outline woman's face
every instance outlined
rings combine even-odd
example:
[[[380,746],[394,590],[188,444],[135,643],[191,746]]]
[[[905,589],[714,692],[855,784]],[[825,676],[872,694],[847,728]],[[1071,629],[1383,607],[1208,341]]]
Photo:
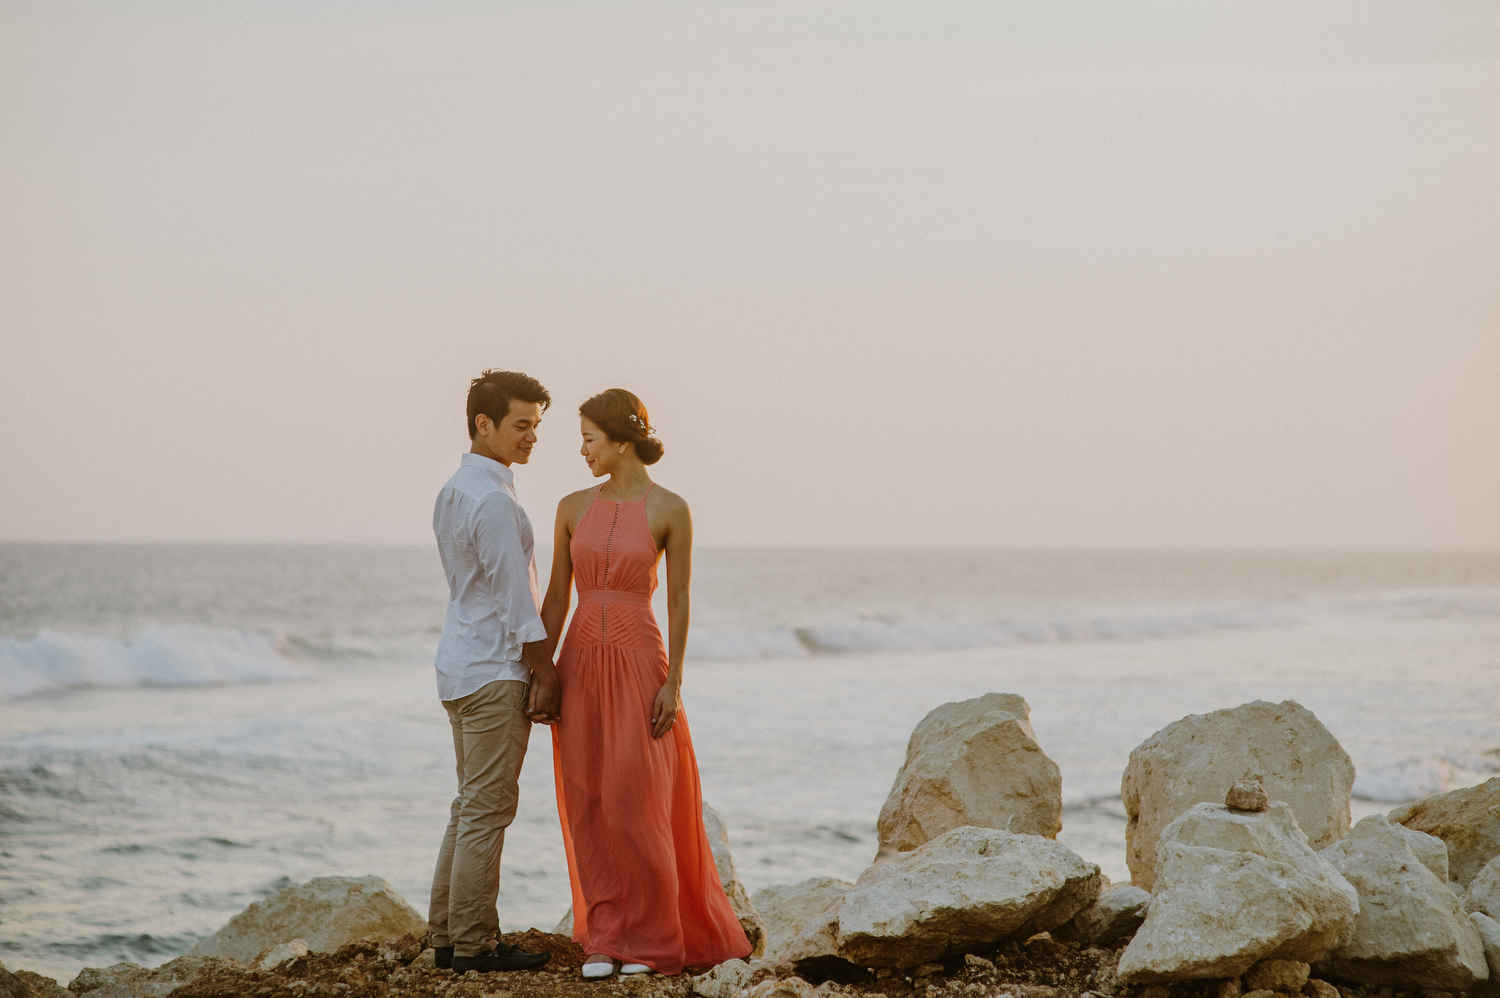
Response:
[[[623,456],[619,453],[621,444],[612,441],[595,423],[585,416],[580,416],[582,443],[580,451],[589,467],[593,477],[600,477],[610,474]]]

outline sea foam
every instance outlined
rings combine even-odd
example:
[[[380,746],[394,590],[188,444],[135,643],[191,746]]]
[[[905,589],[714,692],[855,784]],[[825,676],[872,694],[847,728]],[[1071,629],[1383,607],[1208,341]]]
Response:
[[[32,638],[0,638],[0,699],[12,699],[58,690],[89,687],[202,686],[293,681],[306,678],[307,672],[278,654],[274,640],[266,635],[237,630],[178,627],[146,630],[125,641],[104,637],[44,632]]]

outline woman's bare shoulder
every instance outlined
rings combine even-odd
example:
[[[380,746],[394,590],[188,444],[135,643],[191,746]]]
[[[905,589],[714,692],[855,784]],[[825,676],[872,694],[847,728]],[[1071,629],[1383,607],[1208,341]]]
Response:
[[[691,512],[686,500],[678,494],[657,484],[653,488],[651,494],[652,501],[657,504],[659,508],[670,515],[687,514]]]
[[[571,514],[580,512],[586,509],[596,496],[597,488],[587,488],[566,495],[559,501],[558,508],[559,512]]]

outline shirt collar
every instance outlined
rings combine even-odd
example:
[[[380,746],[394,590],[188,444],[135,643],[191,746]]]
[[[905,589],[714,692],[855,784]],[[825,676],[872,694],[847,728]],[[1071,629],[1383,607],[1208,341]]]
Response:
[[[471,466],[481,468],[491,474],[499,477],[508,485],[513,485],[513,473],[512,469],[490,458],[471,452],[467,452],[462,455],[461,462],[463,466]]]

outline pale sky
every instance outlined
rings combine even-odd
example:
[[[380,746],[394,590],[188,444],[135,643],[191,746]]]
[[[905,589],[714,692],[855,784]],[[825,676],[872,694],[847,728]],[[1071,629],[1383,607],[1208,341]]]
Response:
[[[577,402],[614,385],[642,395],[668,449],[654,476],[693,504],[700,543],[1225,548],[1500,548],[1500,5],[1485,2],[857,3],[45,2],[0,4],[0,540],[429,542],[432,499],[468,445],[462,406],[468,379],[490,365],[537,375],[557,401],[518,488],[545,540],[559,495],[592,483],[577,452]]]

